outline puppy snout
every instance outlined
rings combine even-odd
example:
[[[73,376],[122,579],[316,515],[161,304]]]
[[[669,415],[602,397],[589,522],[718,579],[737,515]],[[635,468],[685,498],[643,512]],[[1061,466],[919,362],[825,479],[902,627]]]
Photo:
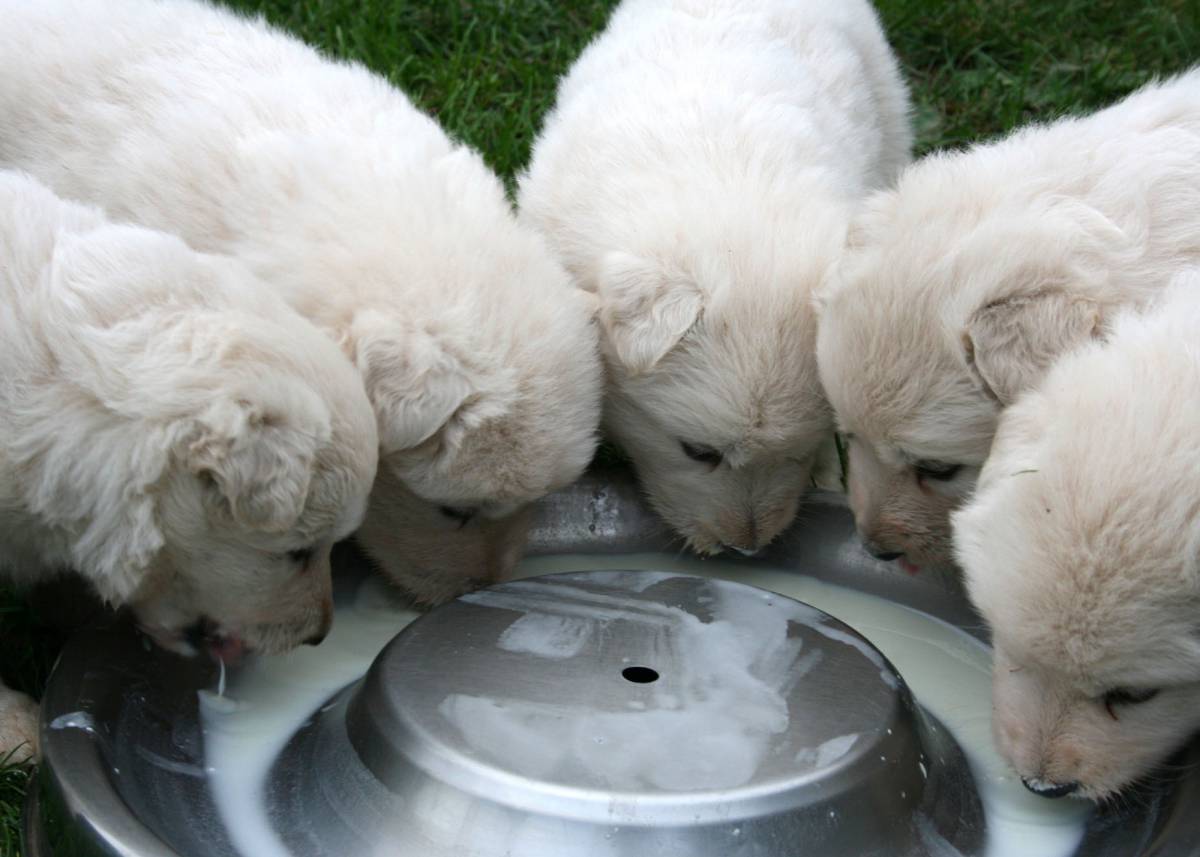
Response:
[[[502,519],[488,522],[486,529],[486,539],[483,546],[483,556],[485,575],[485,584],[498,583],[509,579],[524,551],[527,533],[532,520],[532,510],[527,506]]]
[[[756,555],[762,548],[766,540],[761,537],[759,521],[752,510],[738,514],[729,514],[718,519],[712,534],[721,549],[734,552],[748,557]]]
[[[315,646],[320,645],[328,636],[332,627],[334,615],[334,606],[331,598],[326,598],[322,603],[321,624],[318,631],[303,641],[304,645]]]
[[[511,576],[512,571],[520,557],[520,549],[514,550],[506,548],[494,549],[487,547],[478,568],[478,573],[471,574],[468,579],[467,589],[475,589],[485,587],[508,580]]]
[[[1031,778],[1022,777],[1022,782],[1028,790],[1042,797],[1054,799],[1064,797],[1076,792],[1081,785],[1077,782],[1057,783],[1036,778]]]
[[[904,556],[903,552],[888,549],[869,541],[864,541],[864,549],[873,557],[881,561],[888,562],[896,560]]]
[[[757,555],[762,548],[756,544],[752,546],[730,543],[725,543],[721,546],[727,550],[731,550],[747,557],[752,557]]]
[[[524,545],[522,541],[518,540],[508,544],[502,544],[498,546],[489,545],[485,559],[485,579],[487,584],[502,582],[510,578],[513,570],[521,556]]]

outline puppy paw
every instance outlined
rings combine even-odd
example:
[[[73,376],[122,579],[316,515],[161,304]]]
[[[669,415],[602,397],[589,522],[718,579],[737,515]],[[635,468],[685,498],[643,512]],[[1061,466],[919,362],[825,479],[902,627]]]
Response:
[[[38,704],[27,696],[0,687],[0,763],[17,764],[36,761],[39,755],[38,740]]]

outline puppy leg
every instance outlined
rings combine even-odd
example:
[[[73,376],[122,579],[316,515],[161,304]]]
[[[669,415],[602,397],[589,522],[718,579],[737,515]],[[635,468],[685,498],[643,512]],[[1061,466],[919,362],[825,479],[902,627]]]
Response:
[[[38,752],[38,704],[29,697],[0,684],[0,763],[20,763],[37,760]]]

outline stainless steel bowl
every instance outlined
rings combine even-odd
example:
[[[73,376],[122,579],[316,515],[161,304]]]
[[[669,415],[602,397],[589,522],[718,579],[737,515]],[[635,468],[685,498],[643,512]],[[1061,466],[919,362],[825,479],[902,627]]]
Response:
[[[598,572],[554,575],[492,587],[435,611],[410,626],[381,654],[363,683],[348,690],[295,737],[274,768],[266,803],[279,831],[296,855],[421,855],[425,857],[615,857],[619,855],[791,855],[797,842],[819,855],[926,855],[948,841],[968,852],[979,849],[983,816],[965,760],[948,734],[920,714],[895,670],[866,640],[834,618],[785,597],[728,581],[646,572]]]
[[[850,629],[781,597],[747,587],[680,576],[650,580],[640,575],[541,578],[535,583],[512,583],[429,614],[390,644],[365,681],[347,689],[293,738],[271,775],[270,809],[277,826],[300,855],[396,855],[396,857],[729,855],[729,857],[947,854],[943,839],[964,855],[981,854],[983,827],[964,767],[949,736],[912,704],[903,683],[877,653]],[[133,631],[121,623],[80,633],[66,648],[43,699],[43,762],[38,789],[31,793],[26,845],[30,857],[122,854],[122,857],[235,857],[207,787],[196,690],[213,685],[213,667],[149,649]],[[658,780],[643,765],[534,764],[508,748],[473,743],[434,708],[448,696],[504,701],[545,711],[566,705],[612,715],[681,681],[659,623],[623,620],[622,632],[565,659],[499,645],[506,632],[536,600],[543,614],[580,613],[580,600],[616,599],[634,604],[634,612],[711,620],[718,601],[737,605],[748,640],[783,621],[801,652],[823,646],[828,659],[804,672],[798,657],[779,673],[780,693],[788,708],[787,727],[765,730],[763,763],[738,775],[693,763],[661,772]],[[980,634],[954,578],[906,577],[871,559],[858,546],[849,515],[835,497],[817,497],[762,560],[911,605]],[[646,511],[625,474],[593,476],[541,504],[531,546],[536,553],[616,553],[663,549],[673,541]],[[1194,746],[1180,760],[1182,773],[1156,790],[1094,815],[1078,854],[1098,857],[1200,856],[1200,752]],[[812,747],[856,731],[865,738],[838,759],[810,765]],[[447,848],[437,832],[452,822],[477,851]],[[936,759],[928,783],[913,775],[921,754]],[[656,682],[628,681],[629,667],[654,669]],[[338,558],[349,573],[361,573],[361,560],[349,550]],[[831,645],[831,627],[858,645]],[[386,836],[395,848],[363,847]]]

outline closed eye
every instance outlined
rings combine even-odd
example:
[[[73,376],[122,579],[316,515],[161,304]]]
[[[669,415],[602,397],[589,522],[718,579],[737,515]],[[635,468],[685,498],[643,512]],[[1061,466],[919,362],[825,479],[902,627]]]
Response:
[[[1118,687],[1106,691],[1101,697],[1101,701],[1109,715],[1115,720],[1119,719],[1113,708],[1119,706],[1128,706],[1142,704],[1156,697],[1160,691],[1155,688],[1130,688]]]
[[[460,529],[470,522],[474,518],[478,511],[476,508],[468,507],[440,506],[439,511],[442,515],[458,523]]]
[[[685,441],[680,441],[681,448],[686,456],[695,461],[706,464],[714,468],[723,462],[723,454],[714,448],[708,446],[697,444],[692,444]]]
[[[956,477],[962,469],[962,465],[937,461],[924,460],[916,462],[913,466],[919,479],[937,481],[949,481]]]
[[[315,547],[304,548],[288,551],[286,555],[288,559],[297,564],[307,564],[311,559],[315,553]]]

